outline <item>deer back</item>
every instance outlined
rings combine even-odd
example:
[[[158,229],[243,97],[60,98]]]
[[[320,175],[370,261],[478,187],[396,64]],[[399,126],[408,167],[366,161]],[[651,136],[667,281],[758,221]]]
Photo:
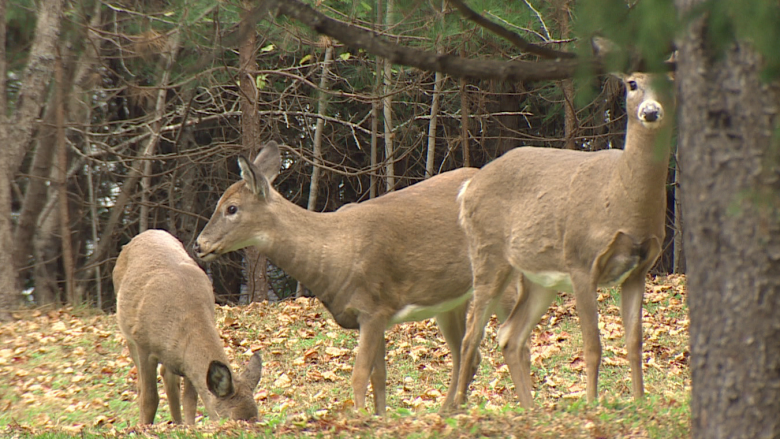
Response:
[[[392,316],[411,303],[424,307],[438,305],[468,293],[471,279],[465,237],[457,222],[457,205],[454,201],[460,186],[477,171],[470,168],[451,171],[369,201],[350,205],[335,212],[324,213],[310,212],[288,201],[271,187],[280,162],[277,144],[269,142],[252,164],[241,157],[242,180],[228,188],[219,201],[211,218],[197,239],[196,248],[199,257],[210,260],[221,254],[251,245],[255,246],[275,264],[304,284],[324,303],[339,324],[347,328],[357,328],[357,314],[383,312]]]

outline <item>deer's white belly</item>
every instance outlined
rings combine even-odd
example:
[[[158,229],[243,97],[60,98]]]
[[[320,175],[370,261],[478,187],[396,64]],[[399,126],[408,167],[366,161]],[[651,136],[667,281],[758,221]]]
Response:
[[[543,271],[537,273],[527,272],[523,272],[523,275],[533,282],[544,287],[556,291],[573,293],[571,277],[568,273],[553,271]],[[624,273],[617,279],[612,282],[604,284],[599,284],[598,287],[603,288],[616,286],[620,286],[628,277],[633,272],[633,268]]]
[[[406,305],[400,310],[394,314],[390,321],[390,326],[399,323],[413,321],[419,321],[434,317],[439,314],[449,311],[462,304],[471,298],[473,294],[473,289],[469,289],[465,294],[447,301],[431,306],[424,306],[413,304]]]
[[[552,290],[558,291],[573,292],[572,284],[570,275],[564,272],[550,271],[542,271],[537,273],[527,272],[523,272],[523,275],[532,282]]]

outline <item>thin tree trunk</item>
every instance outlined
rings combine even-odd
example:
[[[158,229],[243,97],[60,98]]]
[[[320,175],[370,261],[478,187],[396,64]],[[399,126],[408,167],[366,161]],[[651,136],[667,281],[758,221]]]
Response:
[[[679,147],[675,152],[674,159],[675,166],[674,169],[674,217],[673,258],[673,272],[679,274],[685,272],[685,264],[683,238],[683,216],[681,199],[680,180],[681,172],[679,162]]]
[[[576,146],[575,139],[578,126],[574,104],[574,95],[575,97],[574,83],[572,79],[563,79],[560,83],[564,99],[564,149],[576,150]],[[569,1],[564,1],[560,6],[557,12],[559,19],[561,35],[561,39],[565,40],[569,38],[570,30],[570,24],[569,17],[570,13],[569,6]]]
[[[327,111],[327,93],[324,92],[328,87],[328,79],[330,66],[333,61],[333,47],[332,43],[329,39],[324,38],[326,46],[324,61],[322,67],[322,72],[319,84],[320,91],[318,99],[318,118],[316,122],[313,145],[313,164],[307,208],[310,212],[315,210],[317,205],[319,182],[321,172],[322,158],[322,140],[324,128],[324,117]]]
[[[386,188],[388,192],[393,191],[395,187],[394,150],[394,144],[392,108],[391,82],[392,80],[392,65],[388,60],[384,60],[383,83],[383,93],[384,97],[383,102],[384,138],[386,167]],[[394,4],[394,0],[386,0],[385,23],[385,29],[390,29],[393,23]]]
[[[463,157],[463,167],[470,167],[469,133],[469,117],[470,113],[469,109],[467,91],[467,81],[463,78],[459,78],[459,90],[461,106],[461,145]],[[461,57],[466,57],[465,40],[461,44]]]
[[[241,95],[240,103],[241,107],[242,143],[245,151],[256,153],[259,148],[260,129],[257,108],[257,101],[259,97],[257,86],[253,72],[258,68],[255,56],[257,41],[257,34],[252,20],[241,20],[239,33],[244,37],[239,48],[240,68],[239,72]],[[248,282],[247,291],[250,302],[267,300],[268,296],[267,265],[267,258],[261,254],[255,247],[251,246],[244,249],[244,265]],[[251,5],[246,1],[243,6],[247,11],[251,9]]]
[[[689,294],[692,392],[691,405],[691,434],[694,439],[780,438],[780,327],[777,322],[780,299],[780,166],[777,160],[777,106],[780,101],[780,85],[762,79],[762,62],[749,43],[730,43],[719,54],[711,43],[712,33],[704,19],[693,18],[679,41],[676,76],[680,106],[679,134],[683,206],[686,230],[684,236]],[[703,2],[687,0],[676,0],[680,15],[684,16]]]
[[[41,109],[46,97],[47,86],[52,76],[54,65],[54,53],[62,18],[63,0],[42,0],[39,4],[35,33],[19,94],[16,107],[13,112],[9,112],[4,97],[0,102],[0,150],[0,247],[7,250],[0,252],[0,321],[9,317],[9,311],[18,305],[20,295],[13,249],[14,241],[13,235],[14,229],[12,218],[12,181],[28,149],[32,135],[33,127],[41,113]],[[0,95],[5,95],[6,66],[4,60],[0,70],[3,86]],[[4,0],[0,0],[0,21],[5,23],[6,4]],[[5,60],[6,56],[5,43],[0,48],[0,59]]]
[[[441,90],[445,76],[441,72],[436,72],[434,78],[434,89],[432,99],[427,141],[426,172],[425,177],[430,179],[434,174],[436,146],[436,135],[438,116],[440,104]]]
[[[428,178],[434,176],[436,144],[436,133],[441,94],[441,89],[443,85],[444,77],[443,73],[436,71],[434,77],[434,87],[431,106],[429,127],[428,128],[426,164],[426,170],[425,177]],[[441,6],[442,10],[438,11],[440,14],[440,19],[443,26],[445,17],[444,10],[446,3],[442,2]],[[441,42],[439,40],[437,51],[440,54],[444,52]]]
[[[70,226],[69,203],[68,199],[67,180],[68,158],[65,134],[65,87],[62,59],[58,52],[55,68],[56,115],[57,135],[58,166],[59,204],[59,220],[63,264],[65,279],[65,291],[69,304],[76,306],[81,304],[82,298],[77,296],[74,281],[74,271],[73,252]]]
[[[157,95],[154,116],[155,121],[152,126],[152,133],[145,147],[141,157],[142,170],[141,175],[141,197],[139,221],[139,233],[148,230],[149,212],[149,198],[151,194],[151,184],[152,162],[151,157],[155,154],[155,150],[159,141],[161,128],[163,127],[163,118],[165,114],[167,89],[170,80],[171,72],[175,63],[180,43],[180,31],[177,29],[173,31],[168,40],[166,50],[163,54],[163,71]]]

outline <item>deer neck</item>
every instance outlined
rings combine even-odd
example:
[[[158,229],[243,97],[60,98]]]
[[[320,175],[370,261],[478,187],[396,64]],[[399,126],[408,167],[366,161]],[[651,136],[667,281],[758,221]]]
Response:
[[[670,152],[670,138],[671,130],[666,127],[652,130],[644,127],[639,121],[630,119],[628,124],[624,149],[612,178],[612,197],[634,212],[647,212],[649,208],[653,211],[659,210],[659,203],[664,203],[664,198],[658,195],[663,193],[668,171],[668,164]]]
[[[319,293],[340,287],[339,279],[344,277],[344,262],[349,250],[347,236],[342,236],[339,222],[334,213],[319,213],[306,210],[285,199],[280,195],[278,200],[280,213],[275,225],[274,238],[264,253],[276,265],[310,289],[319,297]]]

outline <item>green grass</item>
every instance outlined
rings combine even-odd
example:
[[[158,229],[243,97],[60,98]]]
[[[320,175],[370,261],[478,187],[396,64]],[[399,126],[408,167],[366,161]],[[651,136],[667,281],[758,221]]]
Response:
[[[0,435],[4,437],[33,437],[46,438],[124,436],[173,438],[186,437],[443,437],[486,437],[595,438],[602,437],[669,438],[688,437],[690,380],[687,362],[688,322],[683,278],[672,277],[649,284],[645,300],[644,337],[646,399],[634,402],[623,340],[618,291],[599,292],[600,324],[604,354],[600,374],[599,405],[584,402],[585,376],[581,337],[573,299],[567,295],[559,295],[532,335],[532,368],[535,408],[526,411],[518,406],[509,374],[496,345],[497,322],[490,321],[482,347],[483,360],[472,387],[467,410],[444,418],[437,414],[447,389],[451,365],[449,352],[433,321],[399,324],[386,333],[388,366],[387,395],[388,412],[385,419],[354,411],[350,381],[358,332],[340,329],[316,300],[307,300],[217,309],[218,323],[228,355],[239,369],[252,350],[260,350],[264,359],[263,377],[256,392],[262,422],[252,425],[229,421],[211,422],[202,417],[195,429],[171,425],[167,401],[160,385],[161,402],[154,427],[139,427],[135,387],[136,374],[112,315],[104,316],[85,309],[19,313],[17,321],[0,327]],[[369,410],[373,409],[373,398],[369,390]]]

